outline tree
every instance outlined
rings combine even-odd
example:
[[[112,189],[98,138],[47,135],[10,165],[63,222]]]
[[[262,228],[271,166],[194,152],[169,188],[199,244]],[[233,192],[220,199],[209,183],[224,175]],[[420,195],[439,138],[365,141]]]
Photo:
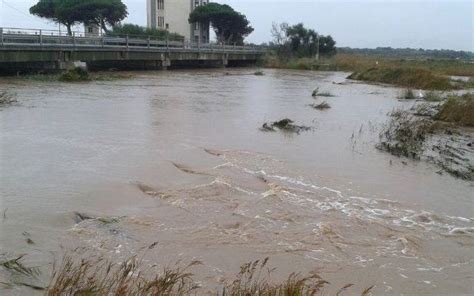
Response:
[[[82,12],[81,21],[85,23],[91,24],[95,24],[101,27],[105,31],[103,32],[108,32],[107,24],[112,27],[115,26],[128,16],[127,6],[120,0],[81,0],[77,8]]]
[[[79,21],[77,19],[76,13],[73,8],[75,1],[73,0],[39,0],[39,2],[35,5],[30,8],[30,13],[39,17],[46,18],[58,23],[65,25],[67,28],[69,35],[72,35],[72,26]]]
[[[113,26],[117,24],[128,15],[127,8],[122,2],[121,0],[39,0],[38,3],[30,8],[30,13],[37,16],[48,19],[66,26],[69,35],[72,35],[72,26],[78,23],[96,24],[97,25],[107,32],[107,25]]]
[[[279,24],[273,24],[272,32],[274,48],[276,46],[277,53],[281,56],[285,56],[289,57],[293,56],[302,57],[314,57],[318,52],[322,55],[331,55],[336,53],[336,49],[335,45],[336,43],[330,35],[326,36],[320,35],[314,30],[305,28],[302,23],[291,26],[285,23]]]
[[[243,44],[244,38],[254,31],[246,17],[246,16],[236,11],[228,5],[224,5],[216,3],[210,3],[198,7],[189,15],[189,23],[200,23],[206,26],[211,25],[216,34],[218,42]]]

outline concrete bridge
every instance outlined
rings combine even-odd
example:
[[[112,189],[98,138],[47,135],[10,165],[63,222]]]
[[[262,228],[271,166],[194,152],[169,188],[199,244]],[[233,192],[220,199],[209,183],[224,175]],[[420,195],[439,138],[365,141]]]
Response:
[[[191,43],[180,40],[158,40],[151,37],[146,38],[135,36],[86,36],[80,33],[75,33],[71,36],[67,36],[58,31],[48,30],[5,28],[0,28],[0,74],[12,74],[30,72],[48,72],[69,69],[79,62],[85,62],[90,70],[108,69],[112,68],[125,70],[130,69],[150,69],[155,70],[180,67],[220,67],[253,64],[264,54],[265,50],[261,47],[209,44],[201,44]]]

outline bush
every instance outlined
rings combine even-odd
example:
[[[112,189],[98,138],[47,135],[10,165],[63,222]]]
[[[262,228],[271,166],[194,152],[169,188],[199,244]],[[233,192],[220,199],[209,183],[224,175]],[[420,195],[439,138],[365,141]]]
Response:
[[[60,76],[58,80],[65,82],[75,82],[88,81],[90,80],[89,73],[85,70],[81,68],[78,67],[68,71]]]
[[[122,25],[118,25],[113,27],[111,32],[107,33],[108,36],[118,36],[122,37],[126,36],[146,38],[150,37],[154,39],[163,40],[167,40],[180,41],[184,40],[184,37],[176,33],[171,33],[165,30],[155,29],[143,27],[138,25],[128,24],[124,24]]]

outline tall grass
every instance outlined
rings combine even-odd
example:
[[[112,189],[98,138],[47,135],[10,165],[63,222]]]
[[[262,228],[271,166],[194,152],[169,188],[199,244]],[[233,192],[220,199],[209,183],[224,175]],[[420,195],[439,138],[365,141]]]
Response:
[[[442,105],[438,113],[433,117],[437,120],[440,120],[454,123],[465,126],[474,126],[474,93],[470,93],[460,96],[450,96],[446,102]]]
[[[474,64],[456,60],[417,60],[399,59],[349,54],[338,54],[332,57],[317,60],[312,58],[288,59],[281,58],[275,55],[269,54],[263,59],[263,63],[266,67],[273,68],[280,68],[306,70],[339,71],[356,72],[351,78],[361,80],[394,84],[399,86],[423,89],[444,90],[459,88],[466,88],[473,87],[472,79],[466,82],[451,84],[450,80],[448,76],[467,76],[474,77]]]
[[[324,280],[317,274],[305,277],[295,273],[290,274],[288,278],[284,281],[279,283],[271,283],[271,269],[267,268],[269,258],[265,258],[264,260],[259,260],[242,265],[239,273],[234,281],[223,289],[221,296],[245,296],[249,295],[272,296],[288,296],[311,295],[319,295],[319,294],[328,282]]]
[[[149,270],[143,270],[144,264],[135,257],[132,258],[120,264],[112,264],[111,262],[101,259],[83,259],[77,262],[71,256],[65,256],[60,266],[54,268],[52,277],[47,294],[48,296],[81,295],[103,295],[132,296],[151,295],[182,296],[191,294],[198,287],[191,278],[192,274],[186,271],[191,267],[200,263],[196,261],[183,268],[174,268],[176,269],[165,268],[162,272],[157,274]],[[149,274],[155,274],[150,277]]]
[[[449,78],[444,76],[438,75],[428,70],[416,68],[398,68],[376,67],[368,70],[355,72],[347,78],[359,80],[392,84],[409,88],[439,90],[446,90],[455,89],[456,87],[452,85]]]

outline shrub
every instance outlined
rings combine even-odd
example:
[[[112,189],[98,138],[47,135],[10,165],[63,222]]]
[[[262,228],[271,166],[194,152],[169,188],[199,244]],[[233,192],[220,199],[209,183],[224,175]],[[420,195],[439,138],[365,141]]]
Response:
[[[117,36],[122,37],[126,36],[146,38],[150,37],[154,39],[163,40],[173,40],[180,41],[184,40],[184,37],[176,33],[171,33],[165,30],[155,29],[143,27],[138,25],[130,24],[125,24],[119,25],[113,27],[111,32],[107,33],[108,36]]]
[[[59,77],[59,80],[65,82],[75,82],[88,81],[90,80],[89,73],[85,70],[81,68],[77,67],[73,69],[66,72]]]

